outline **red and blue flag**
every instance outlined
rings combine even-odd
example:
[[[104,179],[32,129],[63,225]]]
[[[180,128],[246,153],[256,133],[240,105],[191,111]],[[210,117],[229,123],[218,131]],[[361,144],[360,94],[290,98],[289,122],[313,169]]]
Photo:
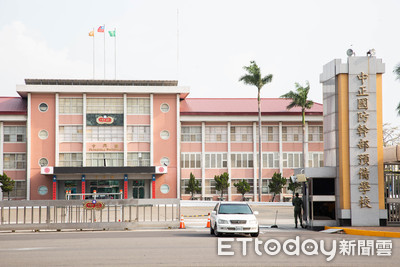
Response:
[[[97,31],[99,32],[103,32],[104,34],[105,26],[100,26]]]

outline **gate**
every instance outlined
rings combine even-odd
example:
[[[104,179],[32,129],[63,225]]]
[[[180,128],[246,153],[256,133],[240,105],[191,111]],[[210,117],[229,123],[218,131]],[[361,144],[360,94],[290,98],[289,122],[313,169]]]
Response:
[[[386,207],[388,214],[388,224],[395,225],[400,225],[400,176],[399,165],[385,165],[385,199]]]
[[[176,228],[179,226],[180,212],[180,199],[126,199],[122,200],[116,199],[104,199],[96,201],[104,204],[104,209],[85,209],[84,205],[89,200],[52,200],[30,201],[0,201],[0,230],[33,230],[48,229],[52,230],[65,229],[132,229],[140,227],[167,227]]]

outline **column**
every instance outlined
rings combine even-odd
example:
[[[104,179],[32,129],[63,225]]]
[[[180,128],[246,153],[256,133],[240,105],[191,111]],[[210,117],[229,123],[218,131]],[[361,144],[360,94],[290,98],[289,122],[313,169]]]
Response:
[[[56,167],[59,166],[59,93],[56,93],[55,96],[55,165]]]
[[[255,122],[253,122],[253,177],[254,175],[253,182],[253,200],[256,201],[257,201],[258,184],[257,175],[258,160],[257,153],[257,123]]]
[[[26,178],[27,184],[26,182],[27,188],[27,192],[26,197],[27,195],[27,200],[30,200],[30,179],[31,159],[31,93],[28,93],[27,100],[27,129],[26,134],[27,148],[26,157],[27,161],[26,164]]]
[[[82,194],[82,199],[85,199],[85,195],[84,195],[86,191],[85,185],[86,185],[85,179],[85,175],[82,175],[81,180],[81,192],[83,195]]]
[[[53,175],[53,188],[52,195],[52,199],[55,200],[57,199],[57,182],[56,175]]]
[[[154,157],[154,127],[153,110],[153,94],[150,94],[150,166],[154,166],[154,161],[153,163]]]
[[[204,199],[205,195],[205,122],[202,122],[202,142],[201,147],[202,151],[201,152],[201,167],[202,185],[201,187],[202,191],[202,199]]]
[[[156,184],[155,179],[156,181],[155,176],[155,174],[153,174],[152,177],[152,182],[151,187],[152,185],[151,195],[153,196],[151,196],[154,200],[156,197]]]
[[[282,135],[282,122],[279,122],[279,170],[282,175],[283,173],[283,150],[282,146],[283,148]]]
[[[127,94],[125,94],[127,93],[123,94],[123,116],[124,120],[123,125],[123,131],[124,135],[123,140],[123,157],[124,159],[123,166],[127,167]]]
[[[128,175],[126,174],[124,174],[124,197],[123,195],[124,199],[128,199]]]
[[[228,200],[230,201],[232,200],[231,191],[231,187],[233,186],[231,180],[232,180],[231,175],[230,157],[231,153],[231,122],[228,122],[227,127],[227,141],[228,141],[227,145],[228,151],[227,155],[228,165],[229,183],[230,185],[228,188]]]
[[[180,94],[177,94],[176,104],[176,108],[177,128],[177,161],[176,165],[177,181],[177,198],[181,199],[181,194],[180,190],[181,190],[180,186],[181,182],[180,161],[180,150],[181,134],[180,111]]]
[[[305,160],[305,166],[304,166],[305,168],[309,167],[308,156],[308,122],[305,122],[305,136],[303,137],[305,141],[305,148],[304,153],[305,155],[304,154]]]
[[[83,132],[82,141],[83,145],[82,152],[82,157],[83,163],[82,161],[83,167],[86,167],[86,123],[87,125],[86,118],[87,107],[86,100],[86,94],[83,94],[83,127],[82,125]]]

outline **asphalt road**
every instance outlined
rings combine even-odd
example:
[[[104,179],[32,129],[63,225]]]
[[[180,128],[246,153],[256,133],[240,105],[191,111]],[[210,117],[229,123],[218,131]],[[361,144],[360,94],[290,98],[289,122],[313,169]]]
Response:
[[[258,247],[262,256],[257,255],[255,251],[256,239],[245,236],[224,236],[232,240],[225,241],[210,235],[209,229],[200,229],[170,230],[110,231],[32,232],[0,233],[0,266],[153,266],[157,265],[168,266],[273,266],[281,265],[290,266],[319,266],[323,265],[340,266],[397,266],[400,259],[400,239],[356,236],[337,234],[327,234],[300,229],[295,230],[291,228],[281,229],[263,229],[257,241],[262,242]],[[377,256],[376,252],[371,256],[357,256],[358,252],[355,246],[355,256],[348,255],[344,256],[339,253],[339,244],[341,240],[349,241],[356,240],[373,240],[374,245],[381,240],[392,242],[392,256]],[[336,252],[331,261],[327,262],[327,257],[321,251],[321,240],[325,241],[324,248],[328,251],[332,250],[332,241],[336,240]],[[299,247],[299,256],[287,256],[283,250],[285,240],[297,238],[299,239],[298,247],[296,243],[286,244],[287,250],[294,252]],[[218,256],[218,242],[232,248],[221,248],[221,252],[225,253],[234,252],[233,256]],[[243,256],[243,239],[239,242],[237,238],[248,238],[246,245],[246,256]],[[267,255],[271,253],[276,252],[278,245],[271,239],[275,239],[283,247],[277,255]],[[318,255],[307,256],[303,251],[317,251]],[[313,247],[314,244],[305,242],[306,239],[314,239],[318,247]],[[266,251],[263,245],[269,242]],[[300,247],[304,244],[304,250]]]

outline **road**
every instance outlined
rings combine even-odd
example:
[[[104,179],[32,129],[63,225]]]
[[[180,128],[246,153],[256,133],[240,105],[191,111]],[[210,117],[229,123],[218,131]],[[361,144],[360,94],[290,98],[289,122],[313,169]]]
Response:
[[[246,236],[229,236],[223,238],[231,238],[231,241],[225,241],[209,235],[209,229],[199,228],[191,229],[151,230],[119,231],[82,231],[48,232],[32,232],[0,233],[0,266],[152,266],[156,265],[169,266],[264,266],[268,265],[299,266],[319,266],[327,264],[337,266],[396,266],[400,259],[400,239],[354,236],[338,234],[328,234],[300,229],[287,228],[281,229],[263,228],[258,239],[263,245],[259,246],[262,256],[255,255],[255,239],[249,239],[246,248],[246,256],[243,256],[243,241],[237,241],[237,238],[250,238]],[[371,240],[375,243],[382,239],[393,243],[392,256],[372,256],[344,256],[339,254],[339,244],[340,240]],[[284,240],[295,239],[297,235],[299,240],[299,256],[288,256],[283,252]],[[317,243],[317,249],[318,255],[306,256],[301,247],[306,239],[314,239]],[[335,255],[329,263],[325,260],[329,257],[320,252],[320,240],[325,242],[325,249],[331,251],[333,240],[337,242],[337,250]],[[264,244],[273,239],[278,240],[282,246],[282,250],[276,256],[268,255],[266,251],[273,252],[274,246],[268,246],[265,251]],[[218,256],[218,244],[219,240],[223,245],[233,247],[221,249],[224,253],[233,251],[235,256]],[[310,248],[308,243],[304,248],[312,251],[316,248]],[[286,246],[291,251],[295,251],[295,247]]]

